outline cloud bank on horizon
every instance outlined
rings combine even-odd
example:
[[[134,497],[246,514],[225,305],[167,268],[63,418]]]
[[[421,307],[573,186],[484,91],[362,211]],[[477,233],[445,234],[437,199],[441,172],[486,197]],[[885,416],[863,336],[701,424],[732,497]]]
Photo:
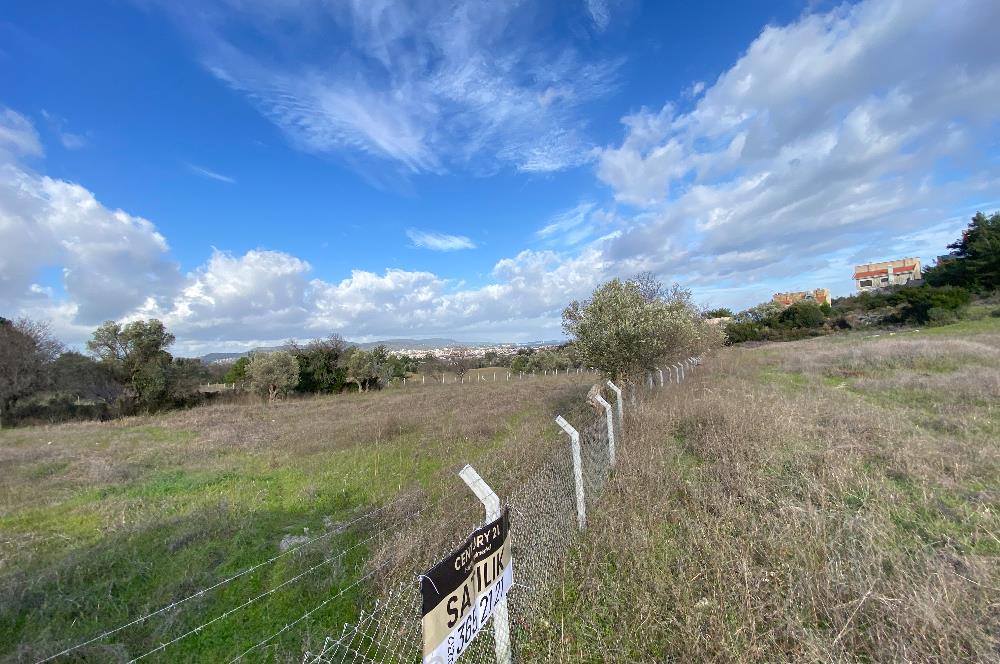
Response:
[[[296,151],[339,158],[358,170],[387,169],[426,184],[466,171],[480,178],[555,178],[566,172],[593,181],[554,215],[538,219],[535,233],[481,275],[445,276],[429,269],[350,269],[338,279],[318,277],[319,267],[288,252],[261,247],[240,253],[204,246],[202,264],[183,270],[164,224],[104,204],[96,193],[69,179],[46,174],[48,146],[27,109],[0,107],[0,312],[50,320],[61,338],[80,344],[102,320],[159,317],[176,333],[182,352],[236,348],[337,332],[353,338],[435,336],[514,340],[558,337],[561,308],[608,278],[648,270],[691,286],[702,301],[747,306],[782,288],[842,283],[856,259],[942,253],[976,207],[999,208],[1000,44],[993,33],[1000,20],[1000,4],[988,0],[946,3],[918,0],[864,0],[766,27],[713,82],[694,81],[680,94],[663,89],[659,106],[635,108],[620,118],[619,138],[606,142],[589,128],[587,105],[616,94],[627,53],[589,59],[574,42],[542,44],[516,39],[528,20],[515,3],[419,3],[419,11],[391,2],[353,3],[332,11],[319,3],[217,3],[196,9],[178,2],[164,10],[191,38],[194,60],[281,132]],[[446,233],[415,222],[404,232],[410,249],[473,255],[481,249],[474,219],[467,234]],[[284,46],[312,26],[341,31],[343,48],[302,53]],[[592,41],[614,28],[616,4],[591,0],[578,8]],[[251,26],[270,45],[267,53],[250,52],[229,25]],[[189,163],[189,170],[222,186],[237,187],[243,179]],[[39,276],[58,270],[56,287]]]

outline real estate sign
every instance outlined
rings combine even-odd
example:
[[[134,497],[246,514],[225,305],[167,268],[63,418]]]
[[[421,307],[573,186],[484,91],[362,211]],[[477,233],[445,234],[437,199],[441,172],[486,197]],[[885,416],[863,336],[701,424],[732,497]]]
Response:
[[[505,510],[498,519],[473,532],[463,544],[421,577],[423,646],[423,664],[452,664],[461,656],[484,627],[506,595],[512,583],[512,570],[509,540],[509,511]]]

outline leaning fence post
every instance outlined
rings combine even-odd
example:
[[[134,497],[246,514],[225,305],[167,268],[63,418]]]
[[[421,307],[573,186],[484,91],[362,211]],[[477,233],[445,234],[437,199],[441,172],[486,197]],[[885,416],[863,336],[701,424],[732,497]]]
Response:
[[[580,531],[586,530],[586,519],[584,489],[583,485],[581,453],[579,433],[562,416],[558,416],[555,420],[558,425],[570,436],[573,462],[575,483],[578,526]]]
[[[466,465],[458,474],[483,504],[486,512],[486,522],[492,522],[501,517],[501,508],[500,501],[495,493],[471,465]],[[498,664],[511,664],[512,660],[507,598],[497,604],[493,617],[493,627],[496,658]]]
[[[595,397],[595,401],[605,409],[607,423],[607,427],[609,450],[609,462],[611,467],[614,467],[616,458],[615,449],[614,423],[612,413],[612,406],[598,393]]]
[[[678,366],[679,374],[679,379],[681,382],[685,379],[685,375],[683,363],[678,363],[677,366]]]

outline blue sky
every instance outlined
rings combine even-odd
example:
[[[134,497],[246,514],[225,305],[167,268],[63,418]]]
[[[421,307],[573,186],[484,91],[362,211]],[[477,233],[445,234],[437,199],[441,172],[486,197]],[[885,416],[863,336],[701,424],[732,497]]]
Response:
[[[123,0],[103,3],[10,2],[0,16],[0,312],[49,320],[61,338],[78,345],[101,320],[160,316],[178,336],[178,351],[194,353],[338,333],[353,339],[443,335],[468,340],[558,338],[560,309],[604,280],[648,270],[691,287],[702,304],[743,308],[780,291],[827,286],[837,294],[850,293],[853,263],[910,255],[932,259],[977,210],[998,208],[1000,48],[991,27],[1000,24],[1000,6],[987,0],[951,3],[879,0],[856,3],[786,2],[681,3],[597,0],[554,2],[390,2]]]

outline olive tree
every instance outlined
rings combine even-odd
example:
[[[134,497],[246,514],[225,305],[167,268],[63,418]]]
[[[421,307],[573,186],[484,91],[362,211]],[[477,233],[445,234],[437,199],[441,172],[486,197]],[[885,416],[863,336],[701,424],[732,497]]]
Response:
[[[299,378],[299,369],[298,360],[290,353],[283,350],[269,353],[257,353],[252,356],[246,368],[246,374],[252,389],[262,396],[266,396],[268,403],[273,403],[276,398],[285,394],[297,385]]]
[[[700,353],[722,344],[722,334],[716,327],[706,323],[693,303],[690,292],[676,285],[666,288],[645,274],[631,281],[614,279],[598,287],[588,300],[572,302],[563,312],[563,329],[573,338],[580,357],[587,365],[597,368],[612,379],[629,381],[662,363]]]
[[[173,358],[167,350],[175,340],[174,335],[168,332],[162,322],[156,319],[134,321],[123,325],[114,321],[107,321],[96,329],[91,340],[86,343],[91,354],[100,360],[125,387],[127,396],[144,408],[156,408],[166,398],[168,391],[168,369]]]
[[[358,348],[353,348],[348,357],[346,362],[347,376],[347,381],[357,384],[358,388],[358,392],[366,391],[371,378],[371,354]]]

